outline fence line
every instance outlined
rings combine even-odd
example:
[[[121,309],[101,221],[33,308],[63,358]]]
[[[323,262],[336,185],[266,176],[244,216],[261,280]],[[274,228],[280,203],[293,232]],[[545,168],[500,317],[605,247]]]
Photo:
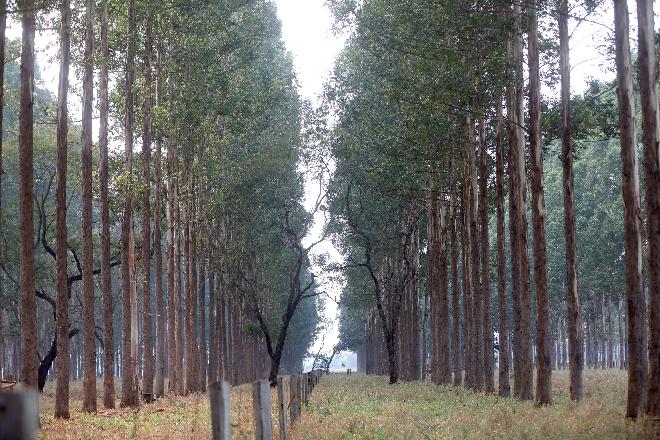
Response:
[[[289,376],[289,404],[287,408],[285,397],[284,376],[279,377],[277,387],[278,396],[277,405],[279,420],[279,440],[289,440],[289,427],[295,424],[299,419],[303,409],[309,402],[309,397],[320,380],[323,373],[319,371],[312,372]],[[225,381],[211,384],[209,388],[213,440],[227,440],[232,438],[232,430],[230,414],[231,400],[230,401],[231,386]],[[272,419],[272,405],[270,383],[266,380],[259,380],[252,383],[253,407],[253,415],[255,422],[255,440],[273,440]],[[287,423],[287,409],[289,414]]]

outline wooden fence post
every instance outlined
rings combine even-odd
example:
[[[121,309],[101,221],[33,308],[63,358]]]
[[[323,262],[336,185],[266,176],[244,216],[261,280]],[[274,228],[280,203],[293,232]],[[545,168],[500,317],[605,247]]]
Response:
[[[284,385],[284,377],[279,377],[277,388],[278,390],[279,422],[279,426],[280,440],[288,440],[288,434],[286,413]]]
[[[230,440],[232,435],[230,412],[230,391],[231,387],[229,383],[224,381],[211,384],[209,388],[209,393],[211,409],[212,435],[213,440]]]
[[[296,422],[300,415],[301,409],[301,381],[299,375],[290,375],[290,419],[292,424]]]
[[[39,426],[38,400],[38,394],[34,391],[30,389],[25,389],[21,390],[5,392],[0,392],[0,439],[7,440],[31,440],[35,439]]]
[[[271,402],[271,398],[270,383],[266,380],[259,380],[253,383],[253,410],[255,421],[255,440],[272,440]]]

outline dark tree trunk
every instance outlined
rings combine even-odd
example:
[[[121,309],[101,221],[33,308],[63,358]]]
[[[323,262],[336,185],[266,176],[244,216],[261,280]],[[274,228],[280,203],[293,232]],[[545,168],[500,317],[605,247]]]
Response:
[[[470,267],[470,244],[468,203],[467,186],[465,183],[462,187],[461,220],[462,260],[463,296],[463,319],[464,327],[463,331],[464,337],[464,344],[463,348],[464,354],[464,385],[467,387],[473,387],[472,376],[473,353],[472,346],[471,311],[472,309]],[[463,176],[467,176],[465,164],[463,162]]]
[[[81,183],[82,187],[82,270],[83,296],[83,361],[84,365],[83,390],[83,412],[96,412],[97,405],[96,380],[96,349],[94,337],[95,322],[94,317],[93,247],[92,234],[92,131],[94,33],[95,5],[94,0],[87,0],[85,11],[85,36],[82,113],[81,165],[82,171]]]
[[[511,152],[511,166],[510,173],[515,182],[511,189],[516,206],[514,220],[516,224],[516,245],[511,248],[517,255],[518,272],[513,271],[514,285],[517,291],[519,314],[519,332],[518,351],[516,355],[519,359],[518,365],[519,372],[516,377],[520,383],[517,387],[519,399],[528,400],[533,399],[532,362],[531,319],[531,301],[529,279],[529,263],[527,251],[527,219],[526,180],[523,123],[524,125],[523,80],[523,61],[522,40],[521,7],[514,3],[515,31],[515,36],[513,44],[513,56],[515,64],[513,107],[516,123],[512,128],[515,134]]]
[[[614,335],[612,317],[612,301],[611,294],[607,294],[607,318],[608,340],[608,368],[615,368],[614,340]]]
[[[480,281],[480,243],[479,227],[478,190],[476,155],[477,142],[474,138],[474,123],[470,120],[467,125],[468,135],[468,158],[467,167],[468,185],[469,225],[470,245],[471,306],[472,352],[473,350],[470,384],[472,388],[479,390],[483,389],[483,350],[484,346],[483,333],[482,298],[482,293]]]
[[[48,377],[48,373],[53,363],[57,357],[58,352],[57,335],[51,343],[50,349],[39,364],[38,369],[38,389],[40,393],[43,392],[44,387]],[[71,329],[66,335],[69,340],[81,331],[78,329]],[[60,364],[64,362],[58,362],[58,376],[59,374]],[[68,418],[68,414],[67,417],[59,416],[63,418]],[[69,380],[70,376],[67,376],[67,380]],[[61,355],[60,353],[60,358],[64,359]],[[68,398],[67,400],[67,407],[68,405]]]
[[[209,286],[208,290],[209,302],[208,322],[209,334],[209,348],[208,371],[207,378],[209,385],[221,380],[218,374],[219,353],[220,349],[218,327],[218,320],[220,316],[218,312],[219,304],[215,287],[215,279],[216,277],[214,269],[214,247],[212,241],[210,241],[208,255],[208,280]],[[209,226],[208,231],[209,241],[211,236],[211,229]]]
[[[99,107],[100,121],[99,138],[100,160],[100,201],[101,223],[101,268],[104,332],[103,330],[104,352],[104,389],[103,396],[104,408],[115,408],[115,398],[114,375],[115,371],[113,317],[112,290],[112,277],[110,263],[109,199],[109,193],[108,127],[109,100],[108,93],[108,69],[109,55],[108,32],[108,0],[102,0],[101,5],[100,64],[99,87]]]
[[[458,274],[459,258],[459,254],[456,225],[456,219],[458,210],[457,206],[456,187],[456,165],[453,158],[450,161],[450,209],[449,232],[451,247],[451,271],[452,293],[452,312],[453,320],[452,345],[454,386],[462,386],[461,348],[461,329],[460,292]]]
[[[168,170],[167,193],[167,219],[168,223],[167,236],[167,281],[168,303],[167,307],[168,311],[167,321],[168,333],[168,392],[176,395],[179,376],[177,365],[176,324],[176,313],[177,309],[176,292],[177,290],[175,280],[178,281],[176,263],[175,204],[175,193],[176,189],[174,172],[175,168],[174,152],[170,143],[167,150],[167,166]]]
[[[5,62],[5,38],[7,23],[7,4],[6,0],[0,0],[0,127],[3,127],[4,105],[4,74],[5,70],[4,66]],[[5,330],[5,326],[4,305],[0,305],[0,380],[4,379],[7,373],[7,359],[6,352],[7,348]],[[0,200],[2,200],[3,194],[3,177],[4,173],[3,164],[3,139],[0,135]],[[4,231],[4,212],[2,204],[0,202],[0,231]],[[6,252],[3,241],[0,245],[0,262],[4,263]],[[4,274],[0,273],[0,292],[4,292]]]
[[[658,63],[656,55],[656,35],[652,0],[637,0],[638,34],[638,55],[642,116],[642,126],[644,149],[644,164],[646,188],[646,199],[648,222],[648,290],[649,294],[648,315],[648,378],[647,415],[657,419],[660,415],[660,125],[658,113],[657,85],[658,81]]]
[[[208,357],[207,356],[206,323],[206,251],[204,237],[200,242],[200,250],[198,259],[200,271],[198,283],[199,283],[199,299],[198,303],[199,311],[199,352],[200,356],[199,381],[199,391],[206,392],[207,368]]]
[[[536,0],[530,0],[528,4],[529,27],[528,37],[529,92],[530,124],[529,133],[532,181],[532,208],[534,263],[534,277],[536,297],[536,308],[537,316],[536,323],[537,361],[536,403],[541,404],[550,404],[552,400],[551,382],[552,372],[550,352],[551,348],[547,270],[545,219],[545,206],[543,180],[543,152],[541,134],[541,112],[537,6]]]
[[[51,364],[59,350],[61,360],[57,364],[57,372],[55,417],[68,419],[70,415],[69,406],[69,379],[70,372],[69,349],[69,295],[67,281],[68,276],[67,267],[68,262],[66,204],[67,158],[67,150],[68,112],[67,108],[68,96],[68,83],[70,52],[70,5],[68,0],[62,0],[60,7],[61,19],[60,42],[60,56],[61,60],[58,93],[57,134],[57,152],[56,169],[57,175],[56,192],[56,334],[50,351],[44,358],[39,368],[39,375],[40,392],[43,388],[42,379],[44,383]]]
[[[192,361],[191,359],[193,369],[192,374],[194,382],[194,388],[195,392],[199,392],[201,388],[200,380],[200,337],[198,325],[199,324],[198,307],[198,275],[197,256],[198,232],[196,188],[195,180],[193,178],[193,182],[190,231],[190,251],[191,261],[190,288],[191,300],[192,338],[194,351]]]
[[[154,229],[155,284],[157,309],[156,332],[156,353],[155,386],[155,397],[164,397],[165,389],[164,383],[165,371],[165,342],[166,320],[165,301],[162,283],[162,233],[161,229],[162,211],[162,156],[163,132],[158,132],[156,142],[156,158],[154,208],[153,217]],[[162,96],[163,76],[162,63],[163,51],[162,38],[159,38],[157,44],[157,58],[156,105],[160,108],[163,104]],[[168,293],[171,292],[169,281],[170,275],[168,271]]]
[[[644,324],[645,302],[643,288],[642,259],[642,245],[641,241],[642,229],[640,201],[638,167],[636,151],[635,113],[633,93],[632,70],[629,42],[629,24],[627,0],[614,0],[616,61],[618,86],[619,121],[621,144],[622,176],[622,188],[624,204],[624,224],[628,319],[628,357],[629,361],[628,378],[628,392],[626,418],[637,418],[644,398],[647,371],[644,340]]]
[[[432,351],[432,379],[435,384],[447,385],[451,383],[451,359],[449,333],[449,311],[447,265],[447,238],[446,211],[444,197],[437,183],[432,186],[429,207],[429,257],[428,288],[432,311],[431,329]]]
[[[601,327],[601,348],[602,356],[600,365],[602,370],[603,369],[607,368],[608,362],[607,356],[608,354],[607,346],[606,327],[606,319],[605,298],[602,294],[601,300],[601,311],[600,315]]]
[[[625,335],[622,324],[622,316],[624,312],[624,301],[622,298],[619,302],[619,305],[617,309],[619,344],[619,368],[623,370],[626,368],[626,352]]]
[[[185,347],[184,338],[184,325],[183,314],[184,290],[182,286],[184,280],[183,273],[183,265],[181,249],[183,242],[182,235],[180,199],[180,182],[177,177],[175,181],[175,250],[174,248],[175,261],[174,280],[175,314],[176,344],[176,369],[178,373],[177,388],[177,393],[181,395],[185,393],[185,380],[183,364]]]
[[[485,120],[483,117],[479,123],[480,178],[479,197],[480,201],[479,206],[481,253],[481,291],[483,330],[483,367],[484,389],[487,393],[494,393],[493,365],[493,330],[491,316],[490,271],[490,261],[488,199],[488,182],[487,150],[485,134]]]
[[[218,369],[217,375],[219,380],[227,380],[227,369],[229,365],[228,344],[226,320],[226,313],[227,307],[226,292],[223,275],[224,275],[223,255],[221,253],[218,257],[219,266],[217,273],[218,278],[217,285],[218,290],[217,299],[216,332],[218,343],[218,353],[217,357]]]
[[[150,285],[151,271],[150,257],[151,253],[151,207],[150,203],[151,191],[151,154],[152,132],[152,71],[151,67],[152,49],[152,26],[153,16],[151,6],[147,1],[147,11],[145,35],[144,62],[144,73],[145,79],[143,109],[142,157],[143,161],[143,183],[146,189],[142,193],[141,220],[142,232],[142,253],[141,257],[142,269],[142,307],[143,333],[142,337],[143,343],[143,392],[147,404],[153,397],[154,366],[153,347],[153,326],[151,308],[151,289]],[[156,246],[160,246],[159,241]]]
[[[582,373],[584,360],[583,351],[582,324],[578,289],[577,266],[577,250],[575,216],[573,161],[573,150],[571,130],[570,75],[568,17],[568,7],[567,0],[560,0],[559,21],[560,56],[561,98],[561,128],[562,150],[564,206],[564,214],[566,249],[568,324],[569,364],[570,374],[570,399],[578,403],[583,398],[583,382]]]
[[[35,290],[34,229],[33,210],[33,123],[34,57],[35,18],[36,12],[34,0],[22,0],[17,3],[22,12],[22,41],[20,75],[19,146],[20,180],[20,283],[21,301],[20,306],[21,320],[20,381],[30,388],[36,389],[38,384],[37,359],[37,318]]]
[[[196,346],[193,298],[194,294],[192,279],[192,246],[191,233],[192,211],[192,201],[190,195],[192,187],[190,165],[186,165],[185,178],[185,182],[188,188],[188,197],[184,205],[185,209],[183,231],[183,244],[185,275],[185,287],[184,291],[185,299],[184,303],[185,329],[185,393],[188,394],[196,392],[196,384],[197,378],[195,374],[194,362]]]
[[[498,99],[497,110],[496,151],[496,200],[497,222],[497,263],[498,285],[498,306],[499,324],[498,328],[499,338],[498,360],[499,368],[498,374],[499,382],[498,394],[503,397],[508,397],[510,393],[509,372],[509,349],[507,315],[506,284],[505,230],[504,205],[504,172],[502,110],[502,101]]]
[[[133,86],[135,74],[136,16],[136,0],[130,0],[128,15],[128,45],[126,63],[126,88],[125,149],[126,163],[125,170],[128,177],[125,190],[124,213],[122,228],[122,269],[123,313],[122,382],[121,407],[139,406],[137,372],[137,307],[135,285],[135,267],[133,219],[133,184],[132,180],[133,164],[133,145],[134,109]]]
[[[521,370],[520,347],[521,339],[520,316],[521,312],[520,303],[520,284],[518,280],[521,268],[518,250],[519,233],[518,214],[519,209],[517,195],[518,176],[515,171],[516,155],[519,150],[518,145],[521,130],[517,127],[518,117],[516,109],[516,88],[515,79],[508,84],[507,91],[507,120],[509,152],[508,156],[509,174],[509,218],[511,258],[512,286],[511,290],[512,298],[512,316],[513,320],[512,337],[513,369],[513,395],[519,398],[521,386]],[[507,50],[508,56],[512,63],[511,74],[514,78],[519,78],[517,71],[520,67],[514,48],[520,38],[516,31],[512,31],[509,38]]]

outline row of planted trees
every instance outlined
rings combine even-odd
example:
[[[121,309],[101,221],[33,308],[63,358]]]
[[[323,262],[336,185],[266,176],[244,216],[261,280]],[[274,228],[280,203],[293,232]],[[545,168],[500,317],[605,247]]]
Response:
[[[634,65],[631,56],[627,1],[614,0],[616,82],[594,83],[583,97],[571,97],[569,23],[581,23],[612,4],[603,2],[487,1],[387,2],[376,0],[360,2],[331,1],[338,27],[348,29],[350,37],[327,87],[325,104],[338,115],[327,142],[337,161],[331,206],[339,219],[334,231],[347,262],[341,267],[347,279],[340,330],[344,343],[364,352],[366,371],[390,376],[390,382],[422,378],[430,351],[430,375],[435,384],[452,384],[497,393],[551,404],[552,363],[559,356],[570,370],[570,397],[575,401],[582,400],[585,343],[590,366],[614,352],[613,347],[596,349],[606,326],[605,297],[625,292],[627,333],[618,330],[619,363],[628,367],[627,417],[637,417],[640,411],[657,417],[659,405],[658,335],[659,199],[656,35],[651,1],[637,1],[638,46]],[[602,163],[575,184],[575,157],[585,152]],[[543,98],[540,86],[558,78],[559,99]],[[637,154],[643,150],[644,188],[640,189]],[[621,155],[612,163],[609,139]],[[600,273],[581,272],[582,260]],[[606,188],[604,198],[593,197],[599,184]],[[641,119],[641,139],[636,136],[635,115]],[[613,343],[611,300],[608,337]],[[549,175],[545,175],[544,161],[550,159]],[[633,87],[633,75],[638,80],[639,94]]]
[[[7,378],[13,370],[26,386],[42,389],[48,377],[56,376],[56,417],[69,418],[71,362],[83,368],[83,411],[97,411],[97,374],[103,373],[103,406],[115,407],[115,378],[121,377],[120,406],[135,406],[168,393],[183,394],[205,391],[207,383],[225,379],[237,385],[268,376],[274,384],[281,367],[296,372],[317,331],[317,291],[308,256],[312,247],[301,244],[314,216],[302,208],[303,176],[297,165],[304,156],[301,109],[291,62],[284,48],[275,9],[271,2],[170,2],[101,0],[42,2],[27,1],[0,5],[4,33],[7,17],[21,17],[20,79],[17,158],[8,150],[6,206],[2,213],[4,240],[20,242],[20,251],[3,245],[2,265],[4,286],[0,318],[0,374]],[[47,92],[35,93],[35,27],[51,21],[58,30],[60,71],[56,105]],[[77,116],[69,115],[69,89],[82,90],[82,121],[78,132]],[[56,106],[55,152],[48,145],[51,122],[41,107]],[[71,356],[70,339],[81,333],[82,355]],[[98,150],[92,139],[96,97],[99,121]],[[71,66],[82,80],[69,83]],[[11,130],[2,137],[15,143]]]

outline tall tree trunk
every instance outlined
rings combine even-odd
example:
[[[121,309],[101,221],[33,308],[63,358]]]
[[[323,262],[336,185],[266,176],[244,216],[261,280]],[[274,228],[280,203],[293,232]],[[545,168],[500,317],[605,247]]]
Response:
[[[4,244],[4,207],[2,202],[3,198],[3,178],[4,174],[3,163],[3,141],[1,133],[2,132],[4,111],[4,76],[5,70],[4,66],[5,62],[5,38],[7,23],[7,4],[6,0],[0,0],[0,263],[5,263],[6,251]],[[0,380],[4,379],[7,373],[7,359],[6,352],[7,348],[5,330],[5,324],[4,305],[0,303]],[[4,292],[4,273],[0,273],[0,294]]]
[[[615,368],[614,340],[614,336],[612,318],[612,296],[610,292],[607,296],[607,317],[608,339],[608,362],[608,368]]]
[[[101,271],[104,331],[103,330],[104,352],[104,377],[103,396],[104,408],[115,408],[115,398],[114,375],[115,371],[112,290],[112,276],[110,264],[109,195],[108,125],[109,100],[108,93],[108,69],[109,55],[108,32],[108,0],[102,0],[101,4],[100,63],[99,88],[99,107],[100,121],[99,138],[100,160],[100,201],[101,223]]]
[[[498,285],[498,308],[499,322],[498,331],[499,335],[498,366],[498,381],[499,385],[498,394],[503,397],[508,397],[510,393],[509,372],[509,363],[507,314],[506,283],[505,229],[504,206],[504,163],[503,144],[502,109],[501,99],[498,99],[497,110],[496,149],[496,201],[497,223],[497,263]]]
[[[432,188],[431,195],[429,227],[429,248],[431,261],[429,261],[429,279],[428,290],[430,290],[432,313],[432,339],[435,350],[432,354],[433,364],[432,380],[436,384],[451,385],[451,359],[449,333],[449,316],[447,260],[447,229],[446,212],[444,196],[436,183]]]
[[[569,53],[568,8],[567,0],[559,0],[560,73],[561,81],[561,128],[562,150],[564,206],[564,216],[566,249],[568,324],[569,366],[570,374],[570,399],[578,403],[582,399],[583,391],[583,384],[582,373],[584,361],[583,351],[582,324],[578,287],[577,268],[577,251],[575,217],[573,162],[573,148],[571,134],[570,69]]]
[[[593,364],[592,347],[592,336],[590,316],[587,310],[585,317],[585,351],[586,349],[585,356],[585,361],[587,369],[592,368]]]
[[[206,328],[206,251],[204,237],[200,241],[200,250],[198,254],[199,271],[200,269],[198,282],[199,286],[198,290],[199,296],[198,306],[199,312],[199,355],[200,359],[199,378],[199,392],[206,393],[207,369],[207,364],[208,360],[207,351]]]
[[[635,128],[635,113],[633,93],[632,70],[629,41],[629,24],[627,0],[614,0],[615,39],[619,112],[619,123],[621,143],[622,177],[622,189],[624,205],[624,224],[628,321],[628,357],[629,361],[628,378],[628,391],[626,417],[636,418],[641,407],[646,382],[645,347],[643,342],[644,308],[645,304],[643,288],[640,197]]]
[[[217,288],[219,289],[216,322],[216,332],[218,336],[218,371],[217,375],[219,381],[227,380],[228,376],[226,372],[229,365],[230,365],[228,351],[228,342],[226,320],[226,308],[227,304],[226,295],[226,289],[223,274],[224,267],[223,262],[224,257],[219,250],[218,261],[219,266],[217,274],[218,278]]]
[[[422,325],[422,345],[424,345],[426,340],[426,330],[425,325],[427,317],[426,311],[428,302],[434,301],[430,308],[430,349],[432,354],[430,370],[431,380],[435,383],[439,382],[440,374],[440,361],[439,336],[438,332],[439,324],[439,315],[440,309],[439,305],[438,278],[438,252],[439,228],[437,224],[439,198],[437,196],[437,191],[438,171],[436,167],[431,171],[429,187],[427,191],[428,195],[427,206],[427,234],[428,238],[427,255],[427,286],[423,300],[424,310]],[[425,376],[423,371],[422,381]]]
[[[60,72],[58,90],[57,132],[56,189],[56,338],[56,352],[60,354],[57,363],[57,372],[55,417],[68,419],[70,415],[69,406],[69,372],[70,368],[69,349],[69,301],[67,281],[68,276],[67,267],[68,260],[67,237],[67,219],[66,194],[68,145],[67,141],[68,121],[68,79],[70,59],[70,5],[68,0],[63,0],[60,5],[61,22],[60,37]]]
[[[601,365],[601,369],[607,368],[608,362],[607,355],[608,355],[607,351],[606,326],[606,318],[605,297],[603,294],[601,297],[601,312],[600,316],[601,320],[601,346],[602,354]]]
[[[199,392],[202,387],[199,381],[200,375],[200,361],[201,357],[200,348],[199,322],[200,318],[198,314],[199,309],[198,272],[198,258],[197,251],[199,236],[198,238],[197,201],[196,182],[193,177],[193,186],[190,229],[191,263],[191,283],[190,290],[192,297],[192,307],[191,314],[193,322],[192,326],[193,330],[194,341],[193,374],[195,382],[195,392]]]
[[[470,252],[471,266],[471,277],[472,323],[473,357],[471,386],[475,389],[479,390],[483,389],[484,342],[483,338],[482,295],[480,280],[480,243],[479,227],[478,189],[476,155],[477,143],[474,137],[474,123],[470,120],[467,125],[468,132],[468,146],[469,206],[470,218],[469,229],[471,248]]]
[[[151,253],[150,243],[151,239],[151,208],[150,204],[151,190],[151,154],[152,132],[152,86],[152,76],[151,61],[153,48],[152,39],[153,16],[151,5],[147,1],[147,13],[145,34],[144,67],[145,85],[143,107],[143,132],[142,141],[143,175],[145,189],[142,193],[141,221],[142,231],[142,275],[143,341],[143,393],[147,399],[151,399],[153,395],[154,365],[153,350],[153,326],[151,308],[151,289],[150,285],[151,271],[150,257]],[[157,242],[156,247],[161,245]]]
[[[514,91],[513,108],[516,122],[512,128],[515,133],[511,154],[511,167],[509,171],[516,183],[512,187],[511,192],[516,201],[516,207],[514,220],[516,224],[516,245],[511,248],[517,255],[518,272],[513,271],[514,285],[517,291],[519,312],[519,339],[518,344],[519,372],[516,376],[520,383],[518,390],[518,397],[524,400],[533,399],[531,322],[531,300],[529,280],[529,261],[527,251],[527,220],[526,179],[523,123],[524,125],[523,80],[523,63],[521,9],[518,4],[514,4],[515,30],[515,37],[513,43],[513,57],[515,61]]]
[[[469,192],[467,180],[469,179],[469,173],[464,158],[463,163],[463,169],[464,183],[462,186],[462,222],[461,227],[462,249],[463,302],[464,332],[465,337],[464,354],[464,361],[465,377],[464,382],[466,387],[470,388],[474,388],[473,373],[474,354],[473,348],[472,309],[472,298],[471,265],[470,260],[471,252],[470,221]]]
[[[86,0],[85,20],[86,24],[85,37],[83,85],[82,137],[81,142],[82,151],[81,156],[82,179],[81,177],[82,193],[82,270],[83,294],[83,348],[84,370],[83,393],[83,411],[90,412],[96,412],[97,403],[96,382],[96,349],[94,335],[95,328],[94,309],[93,254],[92,229],[92,131],[94,33],[95,5],[94,0]]]
[[[519,207],[516,195],[518,182],[515,164],[516,160],[518,138],[522,134],[517,126],[518,120],[516,109],[516,87],[514,79],[507,85],[507,121],[509,150],[508,154],[509,176],[509,229],[511,253],[512,292],[512,313],[513,323],[512,334],[513,374],[514,378],[513,389],[513,395],[519,398],[521,381],[520,344],[521,339],[520,334],[520,284],[518,280],[521,270],[518,249],[519,234],[518,230],[519,226],[517,220]],[[515,68],[511,68],[511,77],[516,78],[520,77],[516,71],[520,63],[515,59],[514,43],[520,38],[514,30],[509,37],[507,49],[508,56]]]
[[[186,344],[185,357],[186,385],[185,389],[187,394],[193,393],[197,391],[196,383],[198,379],[195,368],[196,336],[195,327],[196,323],[194,319],[195,315],[194,298],[196,294],[194,290],[193,277],[194,260],[193,251],[193,237],[190,236],[194,233],[191,226],[192,222],[192,186],[193,188],[192,177],[191,164],[186,164],[186,185],[188,189],[187,198],[185,202],[184,246],[184,256],[186,273],[185,302],[185,332]]]
[[[653,5],[653,0],[637,0],[638,34],[638,56],[642,114],[642,126],[644,149],[644,164],[646,188],[646,200],[648,220],[648,290],[649,294],[648,317],[648,355],[649,363],[647,413],[650,417],[660,417],[660,128],[657,93],[658,75],[658,63],[656,55],[656,38]]]
[[[177,298],[178,286],[178,277],[177,254],[178,248],[177,243],[176,202],[177,197],[176,174],[176,158],[173,144],[170,138],[167,147],[167,169],[168,173],[167,182],[167,219],[168,223],[167,236],[167,282],[168,302],[167,306],[168,314],[167,318],[168,336],[168,393],[177,395],[178,389],[178,384],[181,379],[181,373],[178,367],[177,321],[178,302]],[[172,97],[170,84],[170,100],[169,107],[172,108]]]
[[[421,337],[420,350],[421,379],[423,382],[426,378],[427,370],[427,357],[428,359],[427,342],[429,339],[429,334],[432,334],[433,324],[431,321],[431,311],[429,291],[428,287],[425,291],[423,298],[423,302],[421,328],[422,333]],[[434,344],[432,339],[430,342],[430,353],[434,352]],[[428,323],[429,330],[427,333],[427,324]],[[450,358],[446,361],[450,362]],[[450,378],[451,376],[451,369],[450,371]],[[437,348],[435,352],[438,352]]]
[[[168,177],[167,188],[168,192],[167,197],[167,219],[168,223],[167,238],[167,270],[168,314],[167,318],[168,336],[168,392],[171,394],[177,394],[177,384],[179,380],[179,371],[177,367],[176,320],[177,305],[176,294],[177,290],[175,280],[178,281],[176,263],[176,240],[175,205],[176,191],[174,171],[175,169],[175,161],[173,148],[170,142],[167,149],[167,157]]]
[[[483,324],[483,366],[484,390],[489,393],[494,392],[493,364],[493,332],[491,316],[490,271],[490,261],[488,199],[488,181],[487,150],[485,134],[485,119],[481,118],[479,122],[479,137],[480,165],[479,195],[480,201],[479,206],[481,253],[481,293]]]
[[[452,294],[452,310],[453,322],[452,343],[454,386],[461,386],[463,382],[462,377],[461,354],[461,322],[460,318],[461,314],[460,309],[460,292],[458,275],[459,255],[456,225],[457,210],[456,183],[456,165],[452,156],[450,160],[450,209],[449,232],[451,247],[451,272]]]
[[[617,312],[619,343],[619,368],[623,370],[627,367],[625,361],[626,357],[626,349],[624,337],[625,336],[622,324],[622,317],[624,306],[624,299],[620,299],[618,307]]]
[[[154,209],[153,215],[154,229],[155,286],[156,294],[157,311],[156,332],[156,344],[155,397],[164,397],[165,389],[164,385],[165,369],[165,338],[166,320],[165,301],[162,282],[162,234],[161,230],[162,210],[162,132],[158,132],[156,142],[156,155]],[[163,49],[162,38],[158,38],[157,47],[157,58],[156,105],[159,109],[163,105],[162,96],[163,75],[162,64]],[[168,282],[168,290],[170,286]]]
[[[537,358],[536,367],[537,372],[536,393],[536,403],[541,404],[550,404],[552,400],[551,383],[552,368],[550,352],[551,348],[547,270],[544,187],[543,182],[543,153],[541,131],[540,77],[539,66],[537,0],[530,0],[527,7],[529,20],[528,39],[529,91],[530,126],[529,132],[532,184],[532,210],[534,261],[534,277],[536,297],[536,310],[537,314],[536,325]]]
[[[34,54],[35,18],[36,12],[34,0],[22,0],[17,3],[22,12],[22,42],[20,76],[21,83],[20,96],[19,127],[20,198],[20,247],[21,335],[20,380],[28,387],[36,389],[38,381],[37,374],[37,315],[35,289],[34,230],[33,209],[33,158]]]
[[[209,286],[208,290],[209,302],[209,310],[208,314],[209,320],[208,324],[209,332],[209,351],[207,379],[209,385],[221,380],[218,376],[219,340],[219,335],[217,329],[217,321],[219,319],[217,293],[215,289],[215,270],[213,265],[215,256],[213,243],[211,239],[211,228],[209,224],[208,231],[209,242],[208,259],[208,279]]]
[[[137,304],[135,288],[135,265],[133,219],[133,146],[134,108],[133,87],[135,74],[136,6],[136,0],[130,0],[128,15],[128,45],[126,63],[126,90],[125,147],[126,165],[125,170],[127,177],[125,191],[124,214],[122,228],[122,279],[123,301],[123,339],[122,362],[122,384],[121,407],[139,406],[137,375]]]
[[[175,317],[176,339],[176,361],[178,374],[177,387],[177,393],[181,395],[185,393],[184,349],[185,351],[183,310],[184,290],[182,286],[184,280],[183,273],[183,266],[181,249],[182,247],[182,234],[180,200],[181,200],[180,187],[181,183],[178,177],[175,181],[175,262],[174,280],[175,288],[174,294],[175,298]]]

